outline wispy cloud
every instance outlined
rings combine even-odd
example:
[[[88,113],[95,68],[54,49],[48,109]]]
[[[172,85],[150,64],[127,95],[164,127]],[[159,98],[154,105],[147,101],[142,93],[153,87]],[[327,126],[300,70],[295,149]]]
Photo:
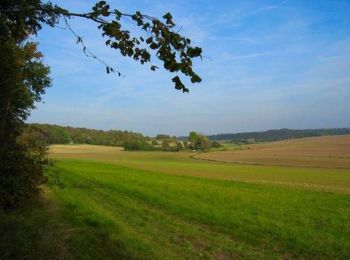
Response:
[[[231,55],[227,57],[230,60],[243,60],[247,59],[258,58],[267,56],[275,54],[275,52],[271,51],[267,51],[265,52],[261,52],[248,54],[242,55]]]
[[[259,8],[255,10],[250,11],[246,13],[246,16],[258,14],[262,12],[263,12],[279,8],[289,2],[291,0],[287,0],[280,2],[276,4],[270,5],[263,7]]]
[[[244,19],[266,12],[280,8],[287,4],[290,0],[286,0],[278,3],[260,7],[253,9],[250,6],[249,8],[245,7],[236,8],[234,11],[226,11],[216,16],[217,17],[212,20],[214,20],[212,25],[218,26],[219,25],[225,25],[231,27],[237,27],[242,21]]]

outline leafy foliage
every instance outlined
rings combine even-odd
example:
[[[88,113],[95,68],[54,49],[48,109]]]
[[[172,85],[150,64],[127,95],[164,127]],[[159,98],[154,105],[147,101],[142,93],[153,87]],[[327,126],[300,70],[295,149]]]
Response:
[[[16,43],[15,39],[10,37],[5,40],[3,35],[0,39],[0,51],[2,58],[0,61],[0,109],[1,113],[0,126],[0,160],[1,164],[0,173],[0,208],[7,210],[22,205],[30,196],[38,191],[38,186],[44,182],[43,172],[48,161],[45,155],[46,147],[44,143],[27,138],[19,138],[22,132],[24,127],[23,121],[27,118],[31,109],[34,108],[34,102],[40,101],[40,97],[44,92],[46,87],[50,86],[51,81],[48,75],[50,69],[41,62],[42,54],[36,50],[36,44],[31,42]],[[35,139],[39,140],[37,135]],[[3,23],[0,27],[3,28]]]
[[[29,131],[32,127],[34,127],[41,130],[44,134],[48,144],[67,144],[71,143],[78,144],[91,144],[96,145],[119,146],[123,146],[125,142],[141,141],[146,142],[148,138],[139,133],[137,133],[126,131],[111,130],[109,131],[97,130],[84,128],[64,127],[56,125],[42,124],[31,124],[27,127]]]
[[[107,73],[115,72],[120,76],[121,72],[115,70],[98,58],[86,47],[81,36],[78,36],[70,26],[66,18],[79,17],[91,20],[97,23],[103,37],[107,39],[105,42],[106,46],[119,51],[122,56],[128,57],[142,64],[151,63],[150,68],[153,71],[157,70],[159,67],[152,63],[152,57],[156,57],[162,64],[165,69],[172,73],[181,73],[190,79],[192,83],[198,83],[202,80],[198,74],[193,71],[193,58],[202,57],[202,48],[191,45],[191,40],[179,34],[176,30],[176,25],[171,14],[167,13],[160,19],[147,15],[137,11],[133,14],[126,14],[117,9],[112,9],[106,1],[100,1],[92,7],[92,11],[88,13],[73,13],[56,6],[48,5],[36,9],[55,17],[64,17],[67,26],[77,38],[77,44],[81,44],[86,55],[97,59],[105,65]],[[189,90],[183,83],[179,76],[177,75],[171,79],[177,89],[187,93]],[[139,35],[133,35],[125,26],[125,20],[133,22],[139,29]]]
[[[197,150],[208,151],[212,145],[208,138],[205,135],[197,133],[193,131],[191,132],[190,133],[188,138],[192,150]]]
[[[131,141],[126,141],[124,144],[124,146],[125,150],[130,151],[153,151],[157,149],[151,144],[144,140],[133,140]]]
[[[143,151],[178,151],[186,148],[182,143],[177,141],[176,137],[170,137],[169,135],[159,134],[154,138],[152,138],[145,136],[140,133],[136,133],[128,131],[112,130],[107,131],[83,128],[65,127],[56,125],[42,124],[28,124],[24,135],[31,135],[32,129],[39,130],[42,135],[42,139],[48,144],[86,144],[112,146],[121,146],[125,148],[125,150],[134,151],[138,150]]]
[[[156,137],[157,140],[170,139],[171,138],[170,135],[162,134],[157,134]]]
[[[44,142],[40,142],[40,133],[37,133],[30,136],[22,136],[13,143],[11,139],[9,142],[3,142],[4,145],[1,150],[0,155],[1,166],[0,183],[0,206],[6,211],[16,207],[22,206],[28,198],[39,191],[38,186],[45,182],[44,171],[48,163],[47,152],[47,147]],[[8,145],[12,145],[9,149]]]

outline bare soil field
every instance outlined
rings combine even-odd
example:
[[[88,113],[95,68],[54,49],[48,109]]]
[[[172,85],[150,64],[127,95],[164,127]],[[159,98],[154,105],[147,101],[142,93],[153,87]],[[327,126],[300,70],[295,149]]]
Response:
[[[249,145],[246,149],[231,151],[227,151],[207,153],[194,156],[197,159],[201,159],[225,162],[248,164],[271,165],[309,167],[334,168],[350,168],[350,135],[344,135],[340,136],[330,136],[306,138],[297,139],[274,142]]]

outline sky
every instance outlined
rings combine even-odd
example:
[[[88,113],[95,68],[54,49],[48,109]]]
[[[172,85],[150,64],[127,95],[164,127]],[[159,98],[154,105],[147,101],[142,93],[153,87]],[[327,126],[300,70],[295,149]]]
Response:
[[[44,60],[51,68],[52,87],[48,89],[42,100],[27,121],[107,130],[113,129],[134,131],[153,136],[159,133],[175,135],[186,135],[192,130],[207,134],[228,133],[286,128],[300,129],[317,128],[350,127],[350,0],[344,0],[240,0],[178,0],[170,1],[154,0],[134,1],[109,0],[109,5],[126,13],[133,13],[138,10],[146,14],[159,17],[170,10],[181,34],[192,39],[193,44],[202,47],[204,59],[195,61],[194,67],[203,80],[200,84],[188,85],[191,93],[183,93],[174,89],[171,79],[174,75],[162,69],[154,72],[145,66],[123,57],[116,51],[105,46],[101,33],[94,23],[78,18],[69,20],[72,28],[83,37],[85,44],[100,58],[123,73],[123,77],[105,73],[105,66],[92,59],[85,57],[76,40],[63,23],[55,28],[44,27],[33,40],[40,43],[39,48],[45,56]],[[51,1],[74,12],[88,12],[96,1],[63,1]],[[127,22],[126,26],[133,31],[135,26]]]

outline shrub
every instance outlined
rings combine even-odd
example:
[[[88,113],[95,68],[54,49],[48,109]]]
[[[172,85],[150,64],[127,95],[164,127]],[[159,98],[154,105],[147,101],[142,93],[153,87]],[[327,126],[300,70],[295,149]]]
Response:
[[[151,144],[144,140],[134,140],[132,141],[128,141],[124,143],[124,149],[128,151],[153,151],[157,149],[151,145]]]
[[[9,142],[2,146],[0,152],[1,169],[0,180],[0,207],[6,211],[22,206],[25,202],[40,190],[39,186],[46,181],[44,174],[45,169],[48,165],[47,148],[46,143],[41,133],[31,130],[31,132],[26,132],[26,134],[17,139],[15,143]]]

